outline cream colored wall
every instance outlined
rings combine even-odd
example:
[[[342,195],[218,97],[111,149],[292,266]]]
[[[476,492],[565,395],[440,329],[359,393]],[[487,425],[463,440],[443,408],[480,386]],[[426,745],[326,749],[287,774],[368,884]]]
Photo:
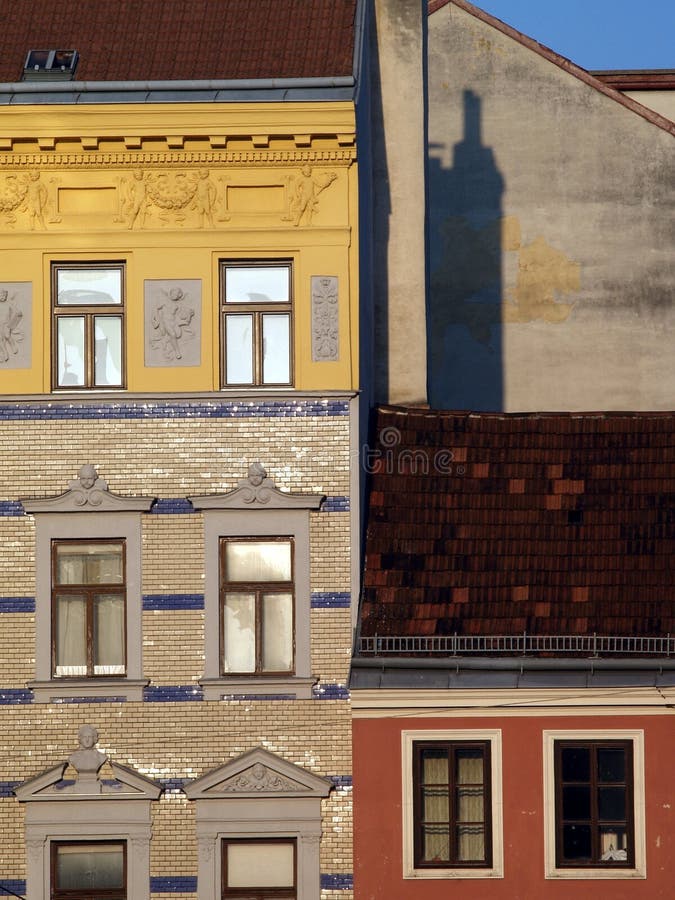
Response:
[[[652,109],[672,121],[675,121],[675,90],[629,90],[621,92],[627,96]]]
[[[2,134],[14,136],[0,140],[0,221],[3,231],[0,266],[2,281],[32,283],[32,331],[23,336],[32,343],[29,368],[13,368],[0,360],[0,394],[39,394],[51,391],[50,262],[124,260],[126,264],[126,320],[127,392],[213,391],[220,388],[219,343],[219,260],[232,258],[293,259],[295,373],[294,388],[302,390],[348,390],[357,387],[358,295],[358,208],[353,107],[352,103],[289,103],[47,107],[5,108],[2,112]],[[154,368],[144,365],[144,281],[148,279],[199,279],[202,286],[201,358],[198,365]],[[311,276],[337,276],[339,288],[338,360],[313,362],[311,348]],[[134,206],[133,192],[141,183],[147,195],[143,207]],[[206,211],[197,191],[201,179],[209,185]],[[297,200],[303,187],[311,196],[303,214]]]

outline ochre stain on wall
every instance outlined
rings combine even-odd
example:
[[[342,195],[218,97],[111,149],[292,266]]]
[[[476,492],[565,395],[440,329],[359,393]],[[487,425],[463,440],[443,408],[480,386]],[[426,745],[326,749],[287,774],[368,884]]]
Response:
[[[514,290],[507,290],[506,300],[502,305],[502,321],[506,323],[540,321],[555,324],[565,322],[575,304],[560,302],[557,298],[580,291],[580,265],[548,244],[544,237],[540,235],[531,243],[519,248],[517,282]]]

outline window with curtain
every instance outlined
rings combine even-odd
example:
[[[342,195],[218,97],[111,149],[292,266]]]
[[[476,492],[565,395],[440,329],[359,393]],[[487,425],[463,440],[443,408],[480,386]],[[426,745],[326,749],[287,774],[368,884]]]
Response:
[[[221,674],[272,674],[293,672],[294,666],[294,609],[293,540],[286,538],[222,538],[220,542],[221,612]]]
[[[221,269],[221,311],[222,317],[223,369],[222,382],[224,386],[291,385],[292,381],[292,268],[289,260],[269,261],[249,260],[223,263]]]
[[[120,540],[100,541],[58,540],[52,542],[52,638],[53,672],[55,676],[68,677],[124,675],[126,671],[125,572],[125,543]]]
[[[632,868],[635,864],[633,810],[633,746],[631,741],[570,741],[558,740],[554,746],[556,829],[556,864],[561,867]]]
[[[51,843],[51,900],[126,900],[127,896],[126,884],[127,880],[126,865],[126,841],[106,842],[58,842]]]
[[[297,900],[297,887],[296,840],[287,839],[262,840],[225,839],[222,843],[222,900]]]
[[[451,742],[414,742],[413,749],[414,855],[414,866],[421,868],[488,867],[492,865],[490,776],[490,742]]]
[[[124,263],[57,264],[52,265],[53,331],[52,339],[53,353],[52,366],[54,389],[74,388],[79,389],[119,388],[124,386]]]

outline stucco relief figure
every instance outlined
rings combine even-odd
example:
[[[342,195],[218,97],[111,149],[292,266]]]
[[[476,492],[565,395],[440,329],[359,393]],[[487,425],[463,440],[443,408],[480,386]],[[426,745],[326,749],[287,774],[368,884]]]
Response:
[[[78,506],[85,506],[88,504],[92,506],[97,506],[101,504],[103,499],[103,495],[108,489],[107,482],[98,477],[96,469],[92,464],[85,464],[81,466],[78,474],[78,478],[70,482],[68,486],[69,490],[73,491],[73,497],[74,503]]]
[[[197,185],[199,180],[182,173],[160,173],[148,176],[147,183],[148,202],[152,203],[159,211],[160,219],[165,222],[183,222],[185,218],[185,212],[193,201],[197,193]]]
[[[268,502],[271,496],[270,492],[275,490],[274,482],[269,478],[263,465],[259,462],[254,462],[248,467],[247,479],[240,481],[238,486],[242,491],[242,499],[247,503],[254,503],[252,502],[264,503]]]
[[[26,178],[11,174],[0,177],[0,211],[4,218],[5,224],[15,224],[16,220],[16,212],[21,206],[25,200],[28,189],[28,183]]]
[[[338,279],[333,276],[313,276],[311,281],[312,291],[312,357],[314,361],[334,361],[338,359]]]
[[[123,202],[123,214],[127,221],[128,228],[132,229],[138,221],[142,228],[145,224],[145,220],[147,212],[147,188],[144,173],[139,171],[133,173],[133,180],[125,183],[127,187],[127,195]]]
[[[0,364],[10,361],[10,357],[18,353],[18,344],[22,341],[24,336],[19,326],[23,315],[12,298],[10,298],[7,290],[3,288],[0,292]]]
[[[78,772],[78,780],[73,790],[88,793],[100,793],[101,785],[98,779],[98,774],[102,766],[107,760],[107,756],[95,748],[99,738],[97,729],[89,724],[83,724],[78,731],[78,748],[68,758],[68,763]]]
[[[48,195],[47,188],[40,182],[40,173],[36,171],[29,173],[26,197],[30,226],[31,230],[35,230],[36,226],[42,229],[45,229],[44,211],[47,205]]]
[[[151,345],[155,348],[160,348],[166,360],[182,359],[181,340],[194,338],[194,331],[188,327],[193,319],[195,312],[194,308],[188,304],[188,298],[180,287],[176,287],[169,290],[165,300],[157,304],[152,314],[151,323],[157,336],[151,340]]]
[[[200,227],[204,227],[205,220],[212,229],[214,226],[213,211],[215,205],[217,192],[215,186],[211,183],[208,170],[200,170],[197,181],[197,187],[195,201],[195,207],[198,214]]]
[[[294,225],[298,226],[302,223],[311,226],[313,214],[318,210],[318,195],[337,179],[336,173],[327,173],[321,176],[314,177],[310,166],[304,165],[301,171],[301,175],[295,181],[294,195],[291,202],[290,210]]]

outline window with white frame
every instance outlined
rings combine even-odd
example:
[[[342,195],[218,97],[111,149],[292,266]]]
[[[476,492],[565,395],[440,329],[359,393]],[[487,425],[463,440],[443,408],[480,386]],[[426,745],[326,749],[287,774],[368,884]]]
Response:
[[[618,878],[645,877],[643,739],[642,731],[545,731],[544,736],[545,805],[546,815],[546,875],[552,878]]]
[[[222,386],[280,386],[292,384],[292,265],[290,260],[238,260],[221,263],[221,321],[223,352],[222,367]]]
[[[404,878],[488,878],[503,877],[501,732],[497,730],[427,730],[402,732],[403,785]]]

